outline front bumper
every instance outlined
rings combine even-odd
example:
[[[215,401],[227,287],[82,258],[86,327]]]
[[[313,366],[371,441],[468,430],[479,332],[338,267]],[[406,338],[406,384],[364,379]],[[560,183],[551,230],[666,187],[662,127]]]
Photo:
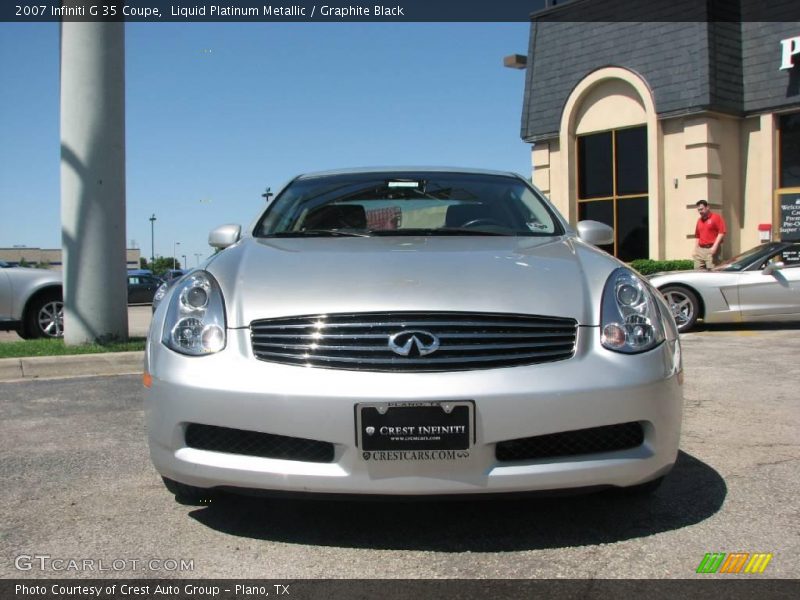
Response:
[[[597,328],[579,328],[576,356],[570,360],[529,366],[450,373],[383,373],[304,368],[258,361],[252,356],[248,329],[229,330],[228,345],[221,353],[205,357],[184,357],[155,342],[148,344],[146,366],[153,379],[145,399],[151,459],[161,475],[185,484],[203,488],[219,487],[334,494],[396,495],[440,495],[526,492],[604,486],[632,486],[668,473],[677,457],[682,411],[680,359],[677,341],[668,342],[649,352],[633,356],[609,352],[600,346]],[[356,444],[355,405],[364,403],[474,400],[475,441],[467,457],[454,460],[366,460]],[[498,461],[494,452],[497,442],[629,422],[643,424],[644,443],[626,450],[536,460]],[[187,447],[185,433],[190,422],[333,443],[333,460],[324,463],[256,457]]]

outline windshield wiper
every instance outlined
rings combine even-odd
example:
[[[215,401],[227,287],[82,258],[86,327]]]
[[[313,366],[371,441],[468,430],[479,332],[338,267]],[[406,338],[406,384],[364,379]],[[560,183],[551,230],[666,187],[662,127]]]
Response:
[[[303,230],[275,232],[265,237],[286,238],[315,237],[367,237],[414,236],[512,236],[520,234],[512,231],[506,232],[489,231],[471,228],[407,228],[394,230],[368,230],[364,232],[333,229],[307,229]]]
[[[290,231],[284,231],[272,233],[269,237],[279,237],[283,238],[300,237],[371,237],[371,234],[366,232],[358,232],[333,229],[304,229],[306,230]]]
[[[468,228],[405,228],[407,229],[389,230],[369,230],[370,234],[376,236],[510,236],[517,235],[513,232],[499,232]]]

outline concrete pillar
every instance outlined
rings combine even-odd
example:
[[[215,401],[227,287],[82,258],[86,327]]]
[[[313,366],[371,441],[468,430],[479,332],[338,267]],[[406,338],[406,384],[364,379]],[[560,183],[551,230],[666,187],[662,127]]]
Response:
[[[127,310],[125,188],[124,23],[78,22],[61,22],[61,206],[65,315],[65,342],[71,344],[128,339]]]
[[[689,215],[686,220],[688,227],[686,237],[694,242],[694,234],[697,218],[695,204],[697,200],[706,199],[713,210],[722,214],[726,221],[728,232],[723,243],[722,259],[731,258],[740,248],[740,231],[743,218],[741,152],[740,126],[738,120],[721,115],[702,115],[686,119],[684,129],[686,184],[684,189],[685,207]]]

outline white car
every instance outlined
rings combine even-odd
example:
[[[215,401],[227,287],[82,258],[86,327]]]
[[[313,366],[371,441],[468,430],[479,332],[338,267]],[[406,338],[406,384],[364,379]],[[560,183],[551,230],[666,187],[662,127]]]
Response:
[[[654,288],[622,263],[592,245],[607,243],[613,232],[602,223],[579,223],[580,237],[546,199],[518,174],[449,169],[369,169],[297,176],[275,198],[247,232],[229,224],[210,233],[210,244],[225,249],[169,289],[154,314],[146,350],[145,372],[147,427],[152,461],[169,489],[184,500],[201,500],[218,490],[386,496],[439,496],[610,488],[652,491],[677,460],[682,411],[682,369],[679,336],[668,307]]]
[[[15,330],[24,338],[58,338],[63,336],[63,302],[61,273],[52,270],[23,267],[14,267],[0,260],[0,330]]]
[[[679,271],[656,274],[650,277],[650,283],[664,294],[680,331],[690,331],[700,318],[706,323],[775,322],[800,321],[800,242],[770,242],[755,247],[727,261],[710,271]]]

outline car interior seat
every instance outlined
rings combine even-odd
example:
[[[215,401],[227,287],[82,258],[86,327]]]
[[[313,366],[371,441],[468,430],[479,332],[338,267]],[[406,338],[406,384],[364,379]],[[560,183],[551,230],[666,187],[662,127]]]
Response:
[[[303,229],[341,229],[345,228],[354,229],[366,229],[367,225],[367,221],[366,212],[363,206],[359,205],[343,204],[329,204],[315,209],[308,213],[303,223]]]

